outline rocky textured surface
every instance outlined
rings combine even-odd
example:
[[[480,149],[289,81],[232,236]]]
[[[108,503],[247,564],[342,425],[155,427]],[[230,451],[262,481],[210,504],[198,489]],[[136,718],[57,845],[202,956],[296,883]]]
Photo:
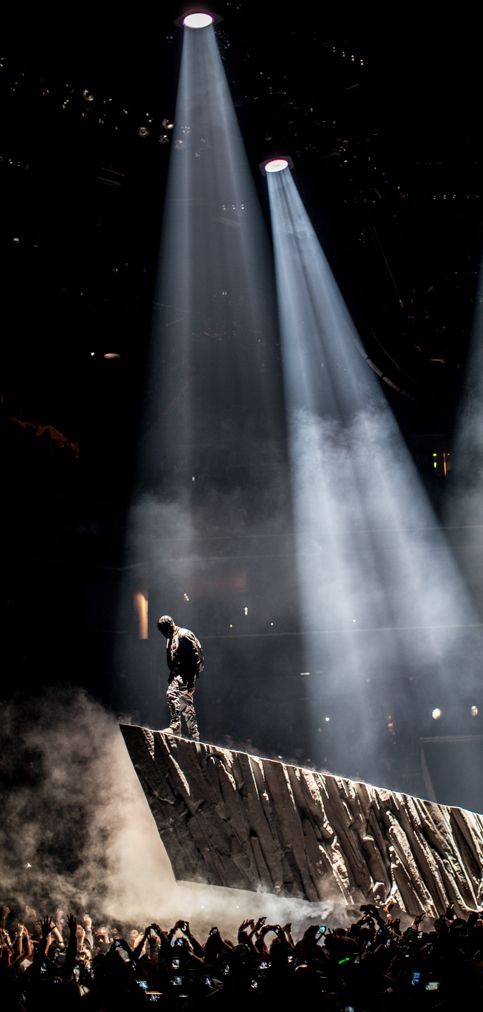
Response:
[[[313,902],[336,897],[350,904],[392,897],[409,913],[442,913],[450,901],[460,915],[482,904],[483,816],[357,782],[226,749],[173,737],[135,725],[121,725],[121,730],[177,879],[303,898]]]

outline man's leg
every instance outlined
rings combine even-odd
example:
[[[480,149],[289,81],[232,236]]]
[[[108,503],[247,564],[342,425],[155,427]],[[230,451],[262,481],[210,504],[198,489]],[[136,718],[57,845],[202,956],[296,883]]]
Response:
[[[200,740],[199,732],[194,704],[193,695],[186,691],[180,693],[180,718],[182,714],[186,722],[189,737],[196,741]]]
[[[181,732],[181,696],[180,687],[178,681],[178,676],[168,685],[166,696],[168,706],[170,715],[170,723],[167,731],[179,735]]]

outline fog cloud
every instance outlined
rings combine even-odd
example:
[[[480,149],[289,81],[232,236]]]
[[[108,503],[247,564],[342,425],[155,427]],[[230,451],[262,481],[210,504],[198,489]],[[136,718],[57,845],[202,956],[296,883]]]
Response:
[[[266,895],[188,883],[177,883],[115,718],[82,691],[69,689],[51,692],[28,704],[12,703],[2,704],[1,762],[0,769],[3,791],[3,816],[0,831],[1,900],[35,902],[40,912],[53,912],[55,905],[130,925],[143,926],[154,919],[166,927],[182,916],[201,932],[215,924],[231,935],[245,917],[264,914],[277,924],[292,920],[295,930],[311,922],[346,923],[348,916],[345,906],[330,899],[318,905]]]

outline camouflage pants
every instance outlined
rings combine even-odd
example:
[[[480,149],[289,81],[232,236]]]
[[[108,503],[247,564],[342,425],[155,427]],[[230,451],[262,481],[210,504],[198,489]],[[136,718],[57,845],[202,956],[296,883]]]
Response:
[[[170,714],[170,730],[175,734],[181,734],[181,724],[183,716],[186,723],[189,737],[198,742],[200,739],[196,715],[193,699],[193,694],[187,691],[187,684],[183,680],[182,675],[176,675],[168,686],[166,696]]]

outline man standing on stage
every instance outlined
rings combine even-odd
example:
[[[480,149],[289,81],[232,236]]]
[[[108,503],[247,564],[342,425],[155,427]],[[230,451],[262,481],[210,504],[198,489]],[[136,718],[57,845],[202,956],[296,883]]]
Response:
[[[164,614],[157,623],[160,633],[167,639],[167,664],[170,672],[166,696],[170,713],[170,724],[163,733],[181,735],[181,717],[184,717],[190,738],[196,741],[200,739],[193,699],[197,679],[204,666],[204,660],[201,645],[196,636],[190,630],[178,627],[170,616]]]

